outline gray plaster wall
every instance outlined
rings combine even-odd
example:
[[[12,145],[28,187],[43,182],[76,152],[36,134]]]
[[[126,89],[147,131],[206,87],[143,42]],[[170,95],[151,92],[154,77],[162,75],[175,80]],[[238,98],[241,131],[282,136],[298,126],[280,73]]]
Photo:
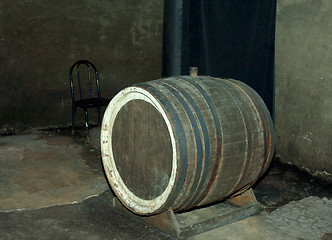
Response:
[[[160,78],[161,72],[163,0],[98,0],[73,0],[69,1],[39,0],[24,0],[20,1],[0,0],[0,7],[0,129],[6,127],[22,128],[60,126],[66,126],[71,124],[71,103],[68,73],[70,66],[79,59],[87,59],[94,63],[99,71],[103,97],[111,97],[123,88],[135,83]],[[83,112],[78,112],[79,119],[83,119]]]
[[[275,116],[277,145],[276,152],[283,162],[290,163],[307,170],[311,173],[327,179],[332,180],[332,58],[332,1],[328,0],[278,0],[277,5],[275,79]]]

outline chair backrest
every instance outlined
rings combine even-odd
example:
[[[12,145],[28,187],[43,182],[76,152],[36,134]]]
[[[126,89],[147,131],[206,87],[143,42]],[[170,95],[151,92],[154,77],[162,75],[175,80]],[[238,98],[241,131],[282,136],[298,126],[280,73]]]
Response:
[[[95,66],[90,62],[86,60],[80,60],[76,62],[71,66],[69,74],[71,90],[72,100],[75,101],[74,83],[73,76],[73,71],[76,67],[76,76],[79,89],[79,95],[81,100],[88,97],[83,96],[83,93],[81,84],[80,71],[80,67],[84,66],[85,70],[87,70],[86,74],[88,75],[89,98],[95,97],[94,96],[92,92],[92,80],[90,80],[94,77],[92,76],[91,71],[93,71],[95,76],[97,97],[100,98],[100,92],[99,77],[98,72]]]

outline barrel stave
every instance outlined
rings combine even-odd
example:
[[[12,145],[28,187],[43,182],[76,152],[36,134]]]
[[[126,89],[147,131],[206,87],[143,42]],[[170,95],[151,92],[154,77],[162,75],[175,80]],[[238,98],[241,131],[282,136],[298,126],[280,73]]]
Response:
[[[214,142],[217,138],[212,134],[216,131],[213,126],[211,113],[208,108],[209,107],[202,97],[199,91],[185,81],[179,79],[173,78],[165,80],[166,83],[172,85],[176,91],[177,91],[190,107],[190,109],[195,118],[196,124],[199,131],[199,136],[195,135],[198,139],[202,148],[200,157],[197,155],[195,159],[188,159],[189,163],[196,166],[194,175],[188,175],[187,178],[190,183],[187,190],[186,189],[187,194],[178,197],[175,203],[175,209],[181,210],[193,204],[200,196],[200,192],[204,191],[205,187],[204,183],[205,179],[209,179],[211,172],[209,168],[211,164],[211,155],[216,151]]]

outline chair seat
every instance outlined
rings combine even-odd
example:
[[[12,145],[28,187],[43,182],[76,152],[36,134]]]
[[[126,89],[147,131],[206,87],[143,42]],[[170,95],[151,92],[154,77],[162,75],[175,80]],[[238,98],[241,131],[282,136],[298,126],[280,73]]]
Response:
[[[82,99],[74,102],[77,107],[86,108],[94,108],[100,106],[107,106],[109,104],[110,100],[105,98],[88,98],[86,99]]]

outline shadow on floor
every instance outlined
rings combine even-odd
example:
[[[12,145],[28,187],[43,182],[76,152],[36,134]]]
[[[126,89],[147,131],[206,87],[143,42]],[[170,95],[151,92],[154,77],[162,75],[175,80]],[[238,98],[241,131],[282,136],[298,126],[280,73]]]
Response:
[[[1,222],[0,227],[1,239],[51,239],[55,240],[72,239],[172,239],[172,238],[159,232],[151,227],[142,224],[123,216],[112,209],[112,201],[113,195],[110,191],[106,191],[99,196],[88,199],[81,203],[68,205],[50,207],[36,210],[18,211],[6,213],[0,213]]]

